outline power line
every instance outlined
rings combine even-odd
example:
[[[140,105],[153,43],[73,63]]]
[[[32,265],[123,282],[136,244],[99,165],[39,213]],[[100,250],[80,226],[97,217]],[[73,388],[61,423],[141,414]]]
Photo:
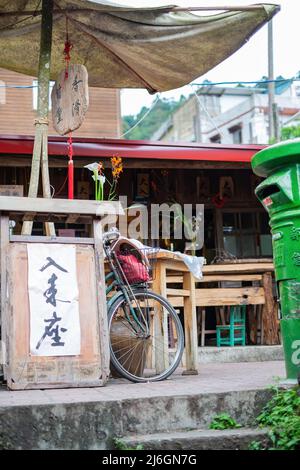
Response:
[[[199,95],[197,94],[193,88],[191,88],[202,110],[204,111],[208,118],[211,123],[216,130],[223,139],[225,137],[222,131],[217,125],[215,121],[208,111],[206,106],[205,105],[200,99]]]
[[[291,77],[293,78],[289,78],[285,79],[286,78],[270,80],[266,79],[262,79],[255,81],[230,81],[214,82],[206,81],[198,83],[190,83],[191,86],[205,86],[210,87],[208,86],[227,85],[235,85],[244,84],[246,85],[276,83],[282,83],[289,82],[300,81],[300,77]],[[37,85],[0,85],[0,88],[19,88],[21,89],[36,88],[39,86]]]
[[[0,85],[0,88],[6,88],[23,89],[27,89],[38,88],[38,85]]]
[[[233,81],[213,82],[207,81],[200,83],[192,83],[189,85],[194,86],[209,86],[224,85],[228,85],[251,84],[278,83],[300,81],[300,78],[292,77],[294,78],[283,79],[285,78],[279,79],[269,80],[247,81]]]
[[[155,105],[156,105],[160,98],[160,97],[159,93],[154,102],[153,102],[151,106],[145,113],[137,123],[136,123],[124,133],[120,135],[122,136],[119,137],[123,137],[129,133],[140,124],[153,109]]]

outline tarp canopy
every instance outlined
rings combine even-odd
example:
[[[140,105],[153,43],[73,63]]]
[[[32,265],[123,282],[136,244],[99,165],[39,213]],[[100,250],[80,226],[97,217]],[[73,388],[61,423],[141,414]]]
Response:
[[[202,75],[225,59],[237,50],[262,26],[278,11],[277,5],[265,4],[258,4],[257,8],[247,11],[229,11],[211,15],[201,16],[181,11],[172,11],[172,6],[144,8],[125,7],[108,1],[70,0],[55,0],[54,7],[52,52],[51,61],[51,78],[56,79],[58,73],[63,67],[63,52],[66,35],[66,16],[68,20],[68,33],[73,46],[71,54],[73,63],[85,64],[89,73],[89,86],[119,88],[146,88],[151,93],[178,88]],[[0,0],[0,67],[33,76],[37,76],[40,38],[41,4],[40,0]]]

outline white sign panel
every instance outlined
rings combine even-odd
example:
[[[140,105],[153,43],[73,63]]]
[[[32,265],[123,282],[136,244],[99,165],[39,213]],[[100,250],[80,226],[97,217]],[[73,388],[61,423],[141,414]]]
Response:
[[[28,260],[28,285],[30,308],[30,354],[40,356],[66,356],[80,354],[80,326],[78,292],[76,264],[76,245],[48,244],[27,244]]]

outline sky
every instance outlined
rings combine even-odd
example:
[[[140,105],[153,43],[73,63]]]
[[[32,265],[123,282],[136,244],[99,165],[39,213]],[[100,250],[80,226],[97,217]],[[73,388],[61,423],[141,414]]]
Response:
[[[230,57],[204,75],[193,82],[202,82],[206,79],[214,82],[225,81],[254,81],[268,75],[267,24],[250,38],[248,43]],[[299,36],[300,0],[275,0],[264,3],[281,4],[281,11],[273,18],[274,54],[274,76],[282,75],[286,78],[293,77],[300,69],[300,63],[298,50]],[[259,1],[243,0],[184,0],[164,1],[154,0],[150,1],[144,0],[116,0],[119,4],[138,6],[158,6],[168,4],[175,4],[181,6],[215,6],[228,5],[235,6],[259,3]],[[136,115],[144,105],[149,107],[156,97],[141,89],[121,89],[121,115],[131,114]],[[187,95],[191,94],[191,87],[187,86],[172,91],[161,93],[161,97],[178,99],[181,94]]]

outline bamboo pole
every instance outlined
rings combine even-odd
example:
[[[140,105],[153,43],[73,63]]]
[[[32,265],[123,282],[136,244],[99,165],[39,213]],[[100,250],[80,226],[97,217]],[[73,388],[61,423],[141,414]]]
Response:
[[[137,11],[158,10],[162,12],[171,12],[206,11],[253,11],[260,10],[264,7],[258,3],[257,5],[239,6],[226,5],[220,6],[180,7],[167,7],[139,8],[137,7],[133,10]],[[19,11],[1,12],[0,16],[6,17],[33,16],[37,16],[42,15],[42,10],[26,10],[24,11]],[[132,8],[126,7],[121,7],[116,10],[115,8],[110,10],[106,5],[105,8],[101,9],[101,4],[97,4],[97,11],[102,11],[105,13],[115,13],[116,11],[123,12],[133,11]],[[80,8],[72,7],[72,12],[87,13],[91,12],[91,8]],[[62,8],[52,10],[55,13],[67,13],[71,9]],[[276,11],[278,12],[280,9],[280,5],[276,5]]]
[[[48,157],[48,121],[49,99],[50,66],[51,60],[52,31],[53,19],[53,0],[42,0],[41,40],[40,43],[39,69],[38,74],[38,94],[37,117],[35,121],[35,139],[32,160],[31,172],[29,189],[28,193],[28,197],[37,197],[39,181],[40,165],[42,169],[43,197],[51,198],[50,189]],[[23,223],[22,232],[23,235],[31,235],[33,222],[27,221]],[[46,235],[50,236],[55,234],[54,223],[46,223]]]

